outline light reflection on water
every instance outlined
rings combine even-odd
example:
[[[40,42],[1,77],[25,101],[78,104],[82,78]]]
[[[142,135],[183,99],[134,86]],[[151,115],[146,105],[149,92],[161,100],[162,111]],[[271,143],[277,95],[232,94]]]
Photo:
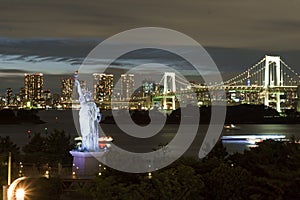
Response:
[[[230,140],[222,141],[224,146],[226,147],[227,151],[231,153],[238,152],[242,153],[244,150],[248,150],[252,147],[256,147],[255,140],[250,139],[254,137],[262,139],[269,139],[280,140],[278,139],[286,140],[290,139],[293,135],[298,141],[300,138],[300,124],[240,124],[236,126],[240,128],[234,130],[224,129],[222,133],[223,136],[236,136],[234,137],[241,136],[245,139],[237,140],[236,139]],[[260,142],[259,140],[256,141]]]
[[[248,135],[223,135],[221,138],[223,145],[229,150],[234,147],[239,148],[237,149],[233,149],[230,151],[229,152],[231,153],[238,152],[242,153],[244,150],[248,150],[251,148],[260,146],[258,145],[265,140],[271,139],[277,141],[289,141],[289,140],[285,135],[279,134],[272,134],[268,135],[262,134],[250,135],[246,134]]]
[[[64,130],[74,138],[78,136],[74,123],[71,111],[40,111],[39,114],[42,120],[48,122],[44,124],[31,124],[9,125],[0,125],[0,136],[10,136],[13,142],[22,147],[23,146],[28,143],[29,139],[26,130],[31,129],[31,135],[36,132],[40,132],[44,134],[51,132],[53,129]],[[173,138],[177,131],[178,125],[169,124],[157,135],[149,139],[141,139],[137,140],[136,138],[129,137],[120,130],[113,124],[101,124],[101,128],[105,131],[106,134],[112,136],[115,144],[120,146],[125,149],[136,152],[147,152],[151,151],[159,145],[168,143]],[[294,135],[296,139],[300,139],[300,124],[242,124],[238,125],[239,129],[233,130],[228,130],[224,129],[222,133],[223,136],[252,135],[282,135],[288,138]],[[202,140],[201,139],[206,132],[207,128],[207,125],[200,125],[197,136],[186,154],[190,156],[197,156],[201,145]],[[231,142],[227,141],[223,143],[224,145],[230,153],[235,152],[243,152],[243,150],[247,148],[248,143],[244,141],[233,141]]]

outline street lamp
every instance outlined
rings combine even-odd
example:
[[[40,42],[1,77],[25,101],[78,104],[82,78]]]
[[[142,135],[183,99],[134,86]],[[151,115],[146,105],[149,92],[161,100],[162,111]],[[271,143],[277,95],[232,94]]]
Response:
[[[23,188],[20,188],[16,190],[16,200],[24,200],[25,194],[25,192]]]
[[[13,200],[15,195],[20,197],[16,199],[19,200],[24,200],[24,197],[22,199],[21,197],[22,192],[24,195],[23,196],[25,196],[25,192],[24,189],[19,188],[16,190],[14,189],[16,189],[18,184],[22,181],[28,178],[26,177],[21,177],[17,179],[12,182],[7,191],[7,200]],[[17,191],[20,190],[19,192]],[[23,189],[23,192],[22,191]]]

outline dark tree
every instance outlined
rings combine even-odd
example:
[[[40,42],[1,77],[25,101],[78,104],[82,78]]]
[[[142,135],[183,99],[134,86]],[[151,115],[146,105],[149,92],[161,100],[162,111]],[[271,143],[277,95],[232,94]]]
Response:
[[[55,166],[58,162],[66,164],[66,163],[70,164],[72,162],[72,158],[69,152],[74,146],[70,139],[70,136],[63,131],[55,130],[46,136],[42,136],[42,133],[37,133],[32,137],[30,141],[27,145],[22,148],[25,154],[25,159],[33,163],[48,163]]]
[[[52,161],[49,162],[57,164],[58,162],[63,163],[70,163],[72,162],[72,158],[69,152],[71,150],[74,148],[74,144],[71,141],[71,137],[64,132],[66,131],[62,131],[54,130],[46,139],[47,153]]]

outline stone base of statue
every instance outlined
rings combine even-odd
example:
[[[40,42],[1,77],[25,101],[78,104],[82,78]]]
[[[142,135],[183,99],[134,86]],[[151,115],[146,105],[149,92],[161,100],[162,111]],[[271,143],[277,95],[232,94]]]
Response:
[[[105,152],[106,151],[100,152],[84,152],[74,151],[70,151],[70,153],[73,157],[73,167],[72,172],[73,176],[80,177],[94,176],[98,174],[99,172],[100,167],[99,166],[101,163],[96,159],[103,156]]]

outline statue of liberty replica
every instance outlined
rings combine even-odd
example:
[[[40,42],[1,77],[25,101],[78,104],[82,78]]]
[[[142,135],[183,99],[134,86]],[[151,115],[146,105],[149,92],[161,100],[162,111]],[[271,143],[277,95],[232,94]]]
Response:
[[[75,86],[79,95],[80,108],[79,115],[79,119],[80,129],[82,140],[82,145],[81,149],[85,151],[93,152],[97,152],[99,149],[98,139],[99,135],[98,130],[98,125],[101,119],[100,109],[97,106],[92,97],[92,93],[86,89],[83,91],[81,88],[80,83],[77,78],[78,78],[78,74],[75,72],[74,76],[74,80]]]

